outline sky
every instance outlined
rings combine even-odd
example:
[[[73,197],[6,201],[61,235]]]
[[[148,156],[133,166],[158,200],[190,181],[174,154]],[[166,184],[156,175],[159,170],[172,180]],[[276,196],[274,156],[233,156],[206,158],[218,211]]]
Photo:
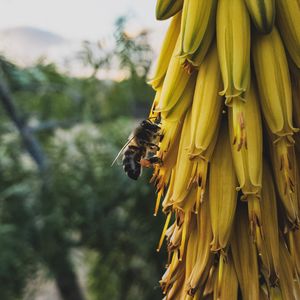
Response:
[[[129,14],[131,17],[131,27],[154,28],[159,31],[161,26],[164,29],[165,25],[160,23],[155,20],[155,0],[60,0],[0,0],[0,9],[1,13],[0,24],[0,30],[11,27],[26,26],[36,27],[57,33],[67,38],[76,39],[85,39],[94,40],[107,35],[111,34],[114,22],[118,16]]]

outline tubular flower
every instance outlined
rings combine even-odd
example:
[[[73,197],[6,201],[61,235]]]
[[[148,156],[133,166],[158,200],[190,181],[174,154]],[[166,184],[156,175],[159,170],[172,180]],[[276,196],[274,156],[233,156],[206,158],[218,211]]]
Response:
[[[155,154],[161,163],[155,164],[152,179],[157,191],[155,215],[162,209],[166,219],[157,250],[164,249],[164,240],[169,256],[166,270],[160,281],[164,300],[189,300],[205,299],[224,300],[241,299],[246,300],[273,299],[300,300],[300,165],[300,74],[299,57],[300,0],[285,1],[281,0],[182,0],[157,1],[157,19],[172,18],[151,84],[157,92],[149,116],[159,124],[161,137]]]

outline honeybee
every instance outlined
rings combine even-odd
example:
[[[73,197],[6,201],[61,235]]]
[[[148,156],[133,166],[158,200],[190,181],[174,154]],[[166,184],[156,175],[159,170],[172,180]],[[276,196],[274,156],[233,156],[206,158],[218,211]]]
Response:
[[[116,157],[112,164],[114,164],[121,154],[123,154],[122,162],[123,168],[128,177],[135,180],[141,175],[142,167],[150,167],[156,164],[161,164],[162,162],[160,158],[154,155],[159,149],[158,144],[162,137],[160,133],[161,128],[157,122],[157,118],[153,123],[149,117],[148,119],[142,121],[134,130],[130,136],[126,144],[122,148]]]

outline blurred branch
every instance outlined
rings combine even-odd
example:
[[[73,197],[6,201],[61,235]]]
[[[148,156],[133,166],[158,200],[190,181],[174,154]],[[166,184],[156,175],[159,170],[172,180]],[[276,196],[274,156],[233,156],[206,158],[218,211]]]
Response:
[[[0,83],[0,100],[3,107],[8,116],[17,128],[21,136],[24,145],[27,151],[31,157],[35,162],[41,172],[44,172],[46,168],[46,159],[44,154],[37,139],[33,136],[31,131],[17,110],[16,106],[10,92],[8,87],[5,83],[3,78],[1,78]]]

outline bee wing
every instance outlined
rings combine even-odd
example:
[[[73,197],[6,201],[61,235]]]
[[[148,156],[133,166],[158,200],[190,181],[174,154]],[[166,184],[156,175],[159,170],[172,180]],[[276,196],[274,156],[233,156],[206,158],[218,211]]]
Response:
[[[111,165],[112,166],[113,166],[123,152],[128,145],[134,138],[134,136],[130,137],[123,147],[121,149],[115,158]]]

